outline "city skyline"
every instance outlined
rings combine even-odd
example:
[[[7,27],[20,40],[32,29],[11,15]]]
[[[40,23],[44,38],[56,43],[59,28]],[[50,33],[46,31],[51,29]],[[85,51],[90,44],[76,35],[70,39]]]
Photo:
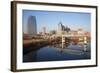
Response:
[[[76,12],[78,13],[74,12],[61,12],[47,11],[41,11],[27,10],[23,10],[23,32],[27,33],[27,25],[28,17],[31,16],[35,16],[36,17],[37,27],[37,31],[38,33],[41,32],[43,27],[46,27],[46,32],[50,32],[52,30],[57,30],[58,27],[57,27],[59,23],[59,22],[63,22],[61,23],[65,26],[69,26],[68,27],[72,29],[70,30],[76,30],[80,28],[84,30],[85,31],[86,31],[90,32],[91,30],[91,14],[89,13],[82,13]]]

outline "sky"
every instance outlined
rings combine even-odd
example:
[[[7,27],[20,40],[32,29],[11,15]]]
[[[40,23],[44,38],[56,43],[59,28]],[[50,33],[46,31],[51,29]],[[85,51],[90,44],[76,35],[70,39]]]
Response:
[[[27,32],[28,18],[31,16],[35,16],[36,17],[37,29],[38,32],[41,32],[43,27],[46,27],[46,31],[49,32],[51,30],[57,30],[57,29],[59,22],[62,22],[63,25],[67,26],[72,30],[76,30],[80,28],[84,30],[85,31],[86,31],[90,32],[91,30],[91,14],[89,13],[84,13],[80,12],[82,13],[76,12],[62,12],[58,11],[60,12],[52,11],[43,11],[29,10],[23,10],[22,22],[23,26],[23,32],[24,32],[28,33]]]

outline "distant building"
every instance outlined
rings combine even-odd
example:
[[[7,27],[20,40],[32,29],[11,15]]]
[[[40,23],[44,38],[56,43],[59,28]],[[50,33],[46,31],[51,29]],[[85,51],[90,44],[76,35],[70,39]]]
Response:
[[[72,30],[71,29],[70,34],[74,36],[74,35],[78,35],[78,32],[74,30]]]
[[[27,30],[29,35],[36,35],[37,34],[37,30],[36,17],[34,16],[29,16],[27,26],[28,29]]]
[[[59,35],[64,34],[65,34],[70,31],[70,27],[69,29],[68,27],[63,25],[61,21],[58,25],[58,34],[61,34]]]
[[[42,34],[45,35],[46,33],[46,27],[43,27],[42,30]]]
[[[86,32],[83,34],[89,37],[91,37],[91,33],[90,32]]]
[[[81,28],[77,30],[78,34],[80,35],[84,35],[84,33],[83,28],[82,30]]]

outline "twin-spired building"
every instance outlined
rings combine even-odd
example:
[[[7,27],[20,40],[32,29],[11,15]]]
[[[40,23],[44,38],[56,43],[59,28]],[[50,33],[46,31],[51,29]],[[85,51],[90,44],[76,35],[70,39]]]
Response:
[[[65,34],[70,31],[70,28],[66,26],[63,25],[61,21],[58,25],[58,34],[60,35]]]
[[[36,35],[37,34],[37,30],[36,17],[34,16],[29,16],[27,26],[27,31],[29,35]]]

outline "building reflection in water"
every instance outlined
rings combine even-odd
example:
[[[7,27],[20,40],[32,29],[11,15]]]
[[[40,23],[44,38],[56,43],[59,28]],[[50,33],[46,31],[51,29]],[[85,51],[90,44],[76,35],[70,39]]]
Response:
[[[91,55],[89,54],[91,54],[90,49],[90,44],[88,44],[87,51],[85,51],[82,49],[83,48],[78,45],[71,45],[73,44],[69,45],[70,46],[66,47],[63,49],[55,47],[51,46],[53,47],[50,46],[46,46],[42,48],[40,48],[36,50],[30,52],[23,55],[23,62],[34,62],[49,61],[62,61],[67,60],[65,61],[70,60],[80,60],[87,59],[91,59]],[[28,47],[27,49],[29,49]]]

